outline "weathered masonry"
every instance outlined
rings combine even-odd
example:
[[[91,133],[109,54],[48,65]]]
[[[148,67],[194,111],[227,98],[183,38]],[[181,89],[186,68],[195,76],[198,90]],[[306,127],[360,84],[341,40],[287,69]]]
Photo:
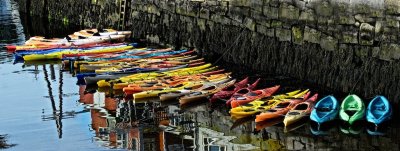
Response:
[[[206,56],[217,55],[222,56],[225,61],[236,63],[269,73],[289,76],[308,81],[340,91],[358,94],[368,98],[378,94],[387,95],[392,101],[397,102],[400,98],[400,45],[399,38],[400,2],[396,0],[355,0],[83,0],[79,1],[73,0],[18,0],[22,5],[20,9],[34,15],[48,15],[45,17],[66,20],[71,23],[77,23],[87,27],[117,27],[124,24],[125,29],[132,29],[135,37],[146,38],[154,42],[190,47],[195,47]]]

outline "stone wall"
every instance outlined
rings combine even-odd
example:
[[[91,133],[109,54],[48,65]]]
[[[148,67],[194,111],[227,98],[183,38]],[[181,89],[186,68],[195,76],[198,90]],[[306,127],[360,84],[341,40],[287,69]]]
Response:
[[[225,61],[243,65],[262,72],[293,77],[306,81],[331,88],[336,91],[356,93],[366,98],[370,98],[378,94],[387,95],[391,101],[396,102],[400,99],[400,83],[400,64],[398,60],[400,56],[399,36],[400,2],[396,0],[384,0],[378,2],[374,0],[131,0],[126,10],[126,29],[132,29],[135,37],[148,39],[153,42],[173,45],[177,47],[196,47],[204,56],[217,58],[221,56]],[[30,0],[30,8],[41,8],[46,2],[49,17],[68,20],[86,27],[116,27],[119,20],[119,5],[121,0],[84,0],[80,1],[70,0],[61,2],[56,0]],[[30,9],[31,14],[43,14],[41,9]],[[72,10],[65,13],[65,9]]]

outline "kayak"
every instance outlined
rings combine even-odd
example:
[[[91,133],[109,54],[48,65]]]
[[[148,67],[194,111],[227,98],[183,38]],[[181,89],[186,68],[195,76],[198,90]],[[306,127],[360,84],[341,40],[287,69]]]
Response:
[[[142,72],[140,70],[145,69],[153,69],[157,71],[168,71],[171,69],[180,69],[184,68],[193,67],[205,64],[204,62],[197,62],[199,63],[194,63],[181,65],[167,64],[150,65],[144,66],[133,66],[127,67],[129,66],[124,67],[120,67],[120,66],[115,67],[103,68],[95,70],[96,75],[97,74],[110,73],[117,73],[133,71],[139,70],[138,72]]]
[[[230,77],[228,76],[226,76],[221,78],[213,80],[205,80],[211,82],[206,82],[202,84],[197,85],[193,87],[185,87],[184,89],[168,93],[161,94],[159,95],[160,101],[168,101],[177,100],[181,97],[189,94],[194,92],[198,92],[206,89],[215,85],[219,85],[217,84],[222,83],[228,82],[228,81]]]
[[[295,98],[283,101],[278,104],[270,109],[256,116],[255,122],[259,123],[257,122],[267,121],[275,118],[282,117],[293,108],[298,104],[304,101],[305,100],[307,100],[310,94],[310,92],[306,92],[308,93],[303,97],[305,98]]]
[[[128,85],[128,87],[123,88],[123,92],[127,95],[129,95],[140,92],[145,91],[151,90],[160,89],[167,87],[186,83],[191,82],[194,80],[188,81],[190,80],[181,79],[183,80],[176,80],[172,82],[153,83],[149,83],[138,85],[137,84],[131,85],[133,84]],[[196,80],[197,81],[209,81],[211,82],[216,80],[218,81],[229,78],[229,75],[231,74],[216,74],[218,75],[213,75],[205,78]]]
[[[257,80],[252,84],[248,86],[248,77],[246,78],[240,82],[239,82],[234,85],[229,86],[224,88],[220,91],[214,94],[209,100],[212,104],[213,103],[219,100],[226,100],[228,99],[234,94],[238,91],[244,88],[253,89],[256,87],[259,82],[260,79]]]
[[[392,108],[389,102],[386,97],[382,96],[376,96],[368,105],[366,117],[368,122],[375,124],[377,126],[382,123],[391,119],[392,113]]]
[[[210,68],[209,68],[197,70],[182,72],[172,73],[162,72],[161,74],[159,73],[153,73],[146,77],[142,77],[130,78],[128,82],[122,82],[114,83],[113,89],[122,89],[125,87],[129,86],[132,82],[144,80],[149,80],[161,77],[175,76],[179,76],[192,75],[207,72],[215,70],[218,67],[212,67]],[[124,78],[123,76],[122,78]]]
[[[305,101],[295,105],[290,111],[286,114],[283,122],[285,126],[286,127],[309,116],[311,112],[314,108],[315,101],[317,100],[318,94],[314,94],[313,96]]]
[[[280,87],[279,85],[272,87],[258,90],[252,91],[245,94],[240,97],[232,97],[230,102],[231,108],[234,108],[239,106],[245,104],[249,103],[257,99],[270,96],[276,92]]]
[[[211,64],[207,63],[209,64],[202,65],[200,66],[187,68],[164,72],[159,73],[153,72],[145,73],[141,73],[135,74],[117,79],[109,81],[106,81],[102,80],[97,83],[99,87],[106,87],[111,86],[112,82],[114,86],[113,89],[123,89],[123,88],[128,86],[131,82],[142,80],[147,80],[154,79],[158,77],[170,76],[179,75],[183,76],[184,75],[188,75],[202,73],[211,71],[215,69],[217,67],[211,67]]]
[[[23,56],[23,58],[25,61],[42,60],[58,59],[62,59],[62,56],[65,54],[84,53],[103,53],[118,52],[118,51],[131,49],[134,47],[130,46],[123,46],[125,47],[111,48],[98,49],[83,51],[75,50],[67,51],[63,51],[51,53],[45,54],[32,54]]]
[[[198,57],[199,56],[193,55],[195,56],[190,56],[176,57],[161,59],[146,58],[140,59],[122,59],[112,60],[94,61],[87,60],[83,61],[76,61],[64,60],[64,64],[70,63],[69,64],[73,63],[73,68],[78,69],[80,68],[80,65],[92,65],[110,63],[122,63],[126,62],[145,63],[149,62],[166,61],[189,61]],[[70,66],[72,65],[68,65],[66,66]]]
[[[317,123],[320,125],[323,123],[334,120],[338,114],[339,110],[339,104],[337,100],[334,96],[330,95],[323,98],[315,105],[315,109],[311,112],[310,117],[311,120]]]
[[[200,74],[183,76],[167,76],[153,79],[145,80],[134,81],[129,84],[128,87],[137,87],[141,85],[146,85],[150,84],[153,85],[167,83],[165,84],[172,83],[173,83],[177,81],[197,81],[210,79],[214,79],[217,77],[222,77],[220,76],[226,77],[224,76],[228,76],[232,73],[224,73],[224,70],[215,70],[217,71],[213,71]]]
[[[358,96],[353,94],[354,95],[348,95],[343,101],[340,108],[339,115],[340,119],[347,122],[351,125],[356,121],[361,120],[364,118],[365,114],[365,106],[363,101]]]
[[[295,91],[290,92],[283,94],[281,94],[270,97],[266,97],[259,99],[258,99],[247,104],[242,105],[238,107],[232,108],[230,111],[231,118],[235,119],[239,119],[250,116],[255,115],[269,109],[273,107],[282,101],[282,99],[295,98],[301,98],[309,91],[307,90],[300,92],[302,90],[297,90]]]
[[[80,64],[79,67],[79,72],[96,72],[96,70],[99,70],[111,68],[121,69],[124,68],[140,67],[142,68],[148,66],[153,66],[157,65],[158,66],[162,66],[167,67],[165,66],[179,65],[197,63],[202,63],[203,62],[203,58],[199,58],[201,59],[197,59],[189,61],[166,61],[150,62],[144,63],[139,60],[138,61],[126,62],[113,62],[103,63],[93,64],[95,63],[89,64]]]
[[[183,105],[198,101],[208,99],[206,98],[213,94],[214,94],[219,91],[223,88],[227,86],[232,85],[234,84],[236,80],[232,80],[228,81],[224,81],[217,84],[212,85],[207,87],[205,87],[199,90],[185,95],[179,98],[179,101],[180,105]]]
[[[191,82],[184,84],[179,84],[175,86],[171,86],[169,87],[156,90],[153,90],[145,91],[133,94],[133,96],[134,100],[139,99],[149,98],[153,97],[157,97],[160,95],[158,94],[167,93],[184,89],[186,87],[193,87],[191,86],[196,85],[203,82],[201,81],[197,81],[195,82]],[[227,80],[222,80],[225,81]]]
[[[235,99],[236,98],[241,97],[246,94],[250,92],[257,86],[258,82],[261,79],[259,79],[250,86],[245,87],[238,90],[234,92],[226,102],[227,107],[228,106],[231,106],[231,101]]]

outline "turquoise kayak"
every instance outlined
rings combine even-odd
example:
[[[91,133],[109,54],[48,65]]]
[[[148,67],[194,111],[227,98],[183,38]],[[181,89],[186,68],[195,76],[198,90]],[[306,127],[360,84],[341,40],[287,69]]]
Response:
[[[367,110],[367,115],[366,117],[368,122],[375,124],[376,126],[382,123],[391,119],[392,113],[392,108],[388,100],[383,96],[376,96],[369,104]]]
[[[326,122],[334,120],[338,114],[339,110],[339,105],[337,100],[334,96],[330,95],[321,99],[315,106],[313,111],[311,112],[310,117],[311,120],[319,124],[319,125]]]

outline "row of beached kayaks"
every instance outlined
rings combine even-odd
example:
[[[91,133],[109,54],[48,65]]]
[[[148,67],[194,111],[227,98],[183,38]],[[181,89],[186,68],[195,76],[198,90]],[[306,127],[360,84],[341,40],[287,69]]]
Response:
[[[108,43],[109,41],[96,42],[100,39],[119,37],[127,38],[130,32],[110,30],[81,30],[63,39],[45,39],[41,37],[33,37],[22,46],[12,46],[8,48],[15,52],[16,59],[22,59],[28,61],[56,59],[63,60],[64,69],[75,73],[79,84],[94,85],[100,88],[108,88],[122,91],[126,97],[130,97],[135,101],[150,98],[158,98],[162,101],[178,101],[182,105],[188,104],[202,100],[207,100],[211,103],[224,102],[230,109],[231,118],[239,119],[255,115],[255,122],[259,123],[280,117],[285,117],[282,121],[285,125],[289,125],[307,117],[320,124],[336,119],[339,113],[339,118],[351,124],[366,117],[367,121],[377,125],[391,118],[392,110],[388,100],[382,96],[378,96],[372,100],[366,109],[363,101],[357,95],[350,95],[343,100],[341,107],[334,96],[327,96],[318,101],[318,94],[313,94],[308,90],[297,90],[276,95],[280,88],[278,85],[261,89],[256,89],[261,79],[249,84],[249,77],[237,82],[231,77],[231,73],[204,61],[204,58],[197,56],[194,50],[176,50],[169,48],[136,48],[135,45],[123,43]],[[122,42],[122,39],[116,41]]]

